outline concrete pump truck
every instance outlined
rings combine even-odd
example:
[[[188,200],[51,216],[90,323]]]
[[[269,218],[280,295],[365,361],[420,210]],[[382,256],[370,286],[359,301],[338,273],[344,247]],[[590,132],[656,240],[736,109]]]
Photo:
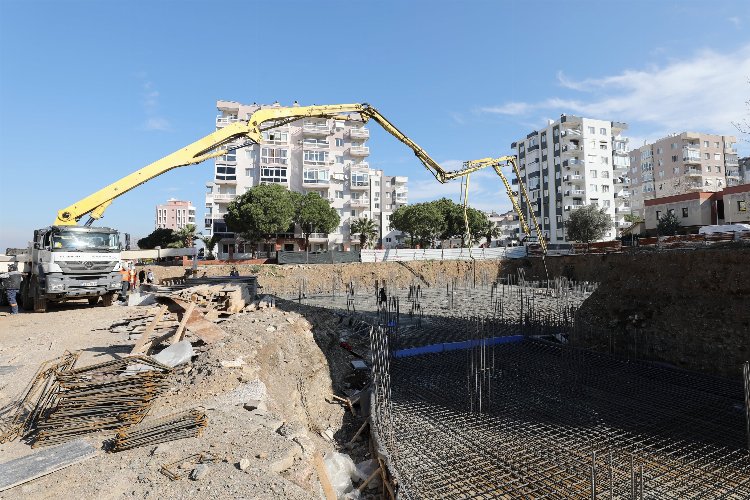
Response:
[[[366,122],[371,119],[411,149],[424,166],[442,183],[469,174],[487,166],[492,166],[503,179],[514,208],[522,219],[523,215],[499,167],[501,163],[515,165],[515,157],[507,157],[481,162],[467,162],[462,169],[447,172],[421,148],[369,104],[350,104],[260,108],[246,120],[241,120],[221,128],[183,148],[136,171],[59,211],[53,225],[36,231],[28,252],[17,259],[23,266],[24,278],[20,295],[21,304],[26,309],[44,313],[49,303],[85,298],[93,305],[101,299],[105,306],[111,305],[120,287],[120,241],[118,231],[105,227],[92,227],[92,223],[101,217],[113,200],[142,184],[174,168],[196,164],[263,141],[262,132],[308,117],[346,119],[356,119]],[[88,220],[82,227],[77,223],[88,214]],[[540,234],[536,220],[532,218],[536,231]],[[523,228],[530,235],[530,229],[524,223]]]

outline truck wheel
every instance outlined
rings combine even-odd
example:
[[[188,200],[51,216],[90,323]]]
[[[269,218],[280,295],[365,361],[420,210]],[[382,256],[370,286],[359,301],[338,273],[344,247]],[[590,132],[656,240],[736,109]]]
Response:
[[[20,300],[22,308],[27,311],[31,311],[35,308],[32,300],[30,294],[29,286],[25,278],[21,285],[20,294]]]
[[[115,295],[114,293],[109,293],[102,296],[102,304],[104,307],[108,307],[112,306]]]
[[[43,297],[36,279],[34,279],[31,285],[31,294],[33,297],[33,308],[34,312],[42,313],[46,312],[47,306],[47,300]]]
[[[93,306],[97,304],[99,300],[99,299],[98,295],[97,297],[92,297],[88,298],[88,303]]]

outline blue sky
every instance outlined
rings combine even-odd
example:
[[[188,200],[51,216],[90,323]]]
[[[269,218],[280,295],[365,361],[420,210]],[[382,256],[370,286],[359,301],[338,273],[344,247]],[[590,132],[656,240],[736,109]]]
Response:
[[[6,213],[0,225],[0,247],[25,245],[34,228],[51,224],[57,211],[119,178],[213,131],[217,100],[320,104],[370,102],[444,165],[454,167],[463,160],[511,153],[510,143],[564,112],[627,122],[632,145],[684,130],[736,134],[731,122],[749,118],[750,89],[750,1],[647,1],[425,2],[159,1],[139,2],[0,0],[0,193]],[[153,230],[154,206],[172,197],[194,201],[202,222],[205,184],[213,176],[211,163],[171,171],[117,199],[100,222],[140,237]],[[458,198],[459,184],[439,185],[404,146],[373,126],[370,162],[387,173],[410,176],[410,201],[422,201],[445,195]],[[475,175],[470,200],[478,208],[504,210],[510,206],[499,181],[488,173]],[[750,154],[748,143],[739,144],[741,154]]]

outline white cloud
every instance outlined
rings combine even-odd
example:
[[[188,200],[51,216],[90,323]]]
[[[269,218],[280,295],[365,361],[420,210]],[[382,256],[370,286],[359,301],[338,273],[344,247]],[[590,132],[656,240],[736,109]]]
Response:
[[[743,115],[743,104],[750,89],[746,80],[750,72],[750,43],[733,52],[723,54],[704,49],[687,60],[669,62],[666,66],[637,70],[626,70],[616,75],[578,80],[568,78],[562,72],[558,73],[558,83],[566,90],[586,94],[586,98],[565,98],[555,97],[535,102],[511,102],[496,106],[481,108],[484,112],[518,116],[529,115],[535,112],[575,113],[591,117],[629,122],[645,124],[653,131],[683,131],[687,130],[723,133],[732,133],[731,121],[737,121]]]
[[[737,16],[733,16],[726,19],[736,27],[739,27],[741,24],[741,19]]]
[[[171,130],[171,122],[159,114],[160,101],[159,103],[160,92],[155,87],[154,83],[148,79],[148,75],[144,72],[140,72],[135,75],[141,81],[142,97],[142,105],[146,118],[142,126],[143,130],[156,131],[166,131]]]
[[[169,121],[164,118],[160,117],[150,117],[146,119],[142,127],[146,130],[169,131],[171,128]]]

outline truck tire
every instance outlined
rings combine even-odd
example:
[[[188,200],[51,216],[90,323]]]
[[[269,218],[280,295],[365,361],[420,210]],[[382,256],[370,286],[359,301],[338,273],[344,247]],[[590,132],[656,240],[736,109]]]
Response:
[[[102,304],[104,307],[108,307],[112,306],[116,293],[109,293],[102,296]]]
[[[25,278],[21,285],[20,294],[20,300],[22,308],[27,311],[32,311],[34,308],[33,300],[31,299],[29,287],[28,283]]]
[[[47,301],[45,297],[43,297],[41,292],[39,288],[38,281],[34,278],[31,284],[31,292],[33,303],[33,308],[34,312],[44,313],[47,309]]]
[[[88,298],[88,303],[93,306],[97,304],[99,300],[99,299],[98,295],[97,297],[92,297]]]

